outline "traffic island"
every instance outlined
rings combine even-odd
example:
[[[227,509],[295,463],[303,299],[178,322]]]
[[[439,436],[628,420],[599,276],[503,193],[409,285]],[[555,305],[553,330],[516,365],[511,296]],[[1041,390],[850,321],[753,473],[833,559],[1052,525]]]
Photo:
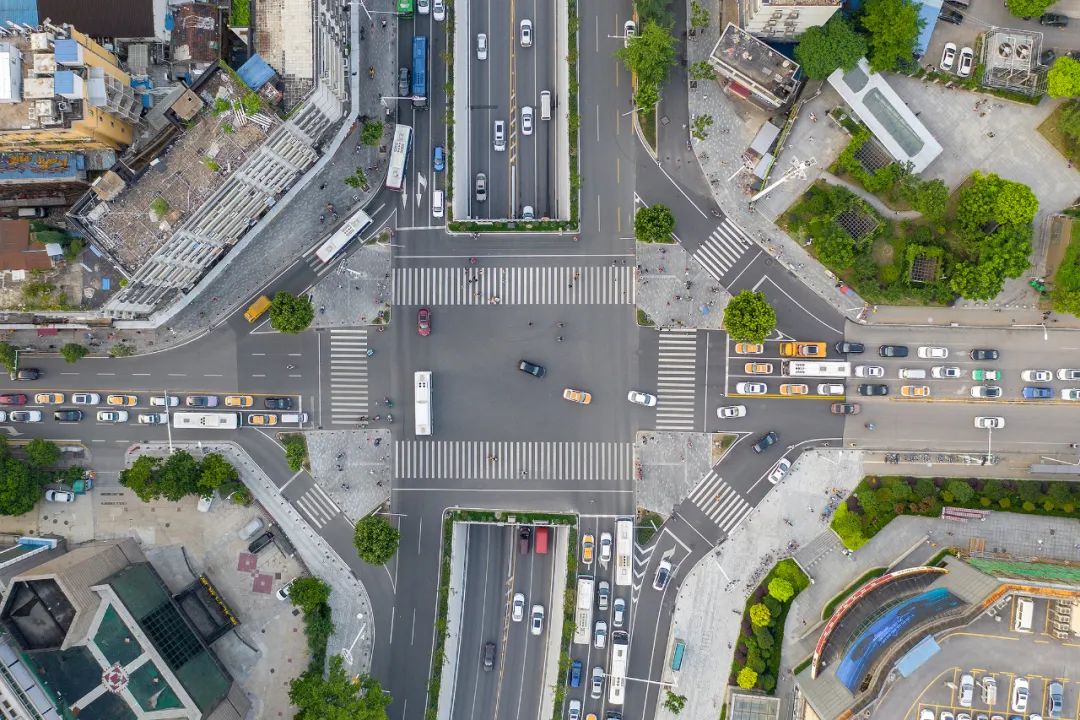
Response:
[[[663,327],[713,329],[722,329],[724,309],[731,297],[730,293],[706,271],[703,266],[678,244],[662,244],[638,242],[636,246],[637,261],[636,290],[639,324]]]

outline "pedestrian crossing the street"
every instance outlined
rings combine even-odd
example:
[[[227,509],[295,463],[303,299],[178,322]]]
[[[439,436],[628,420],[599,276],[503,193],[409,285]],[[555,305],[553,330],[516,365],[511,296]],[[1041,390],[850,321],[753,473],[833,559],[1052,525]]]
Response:
[[[544,480],[609,481],[630,480],[633,476],[633,447],[631,443],[611,442],[519,442],[469,441],[399,441],[394,444],[394,477],[399,478],[444,480]]]
[[[394,304],[410,306],[427,305],[615,305],[635,303],[635,267],[631,264],[597,266],[487,267],[466,266],[444,267],[411,267],[394,269]]]
[[[330,329],[330,400],[331,418],[333,423],[358,423],[360,416],[368,415],[369,392],[368,383],[367,330],[361,329]]]
[[[755,244],[738,226],[731,222],[729,218],[725,218],[710,234],[708,238],[693,252],[692,256],[718,281],[722,281],[725,275],[732,269],[747,250]]]
[[[312,487],[293,503],[296,507],[313,528],[320,529],[334,517],[339,514],[339,510],[321,488],[316,485]]]
[[[729,533],[752,508],[748,503],[719,477],[714,471],[710,471],[689,495],[689,500],[725,533]]]
[[[659,339],[657,382],[657,430],[693,431],[695,415],[697,334],[695,329],[661,329]]]

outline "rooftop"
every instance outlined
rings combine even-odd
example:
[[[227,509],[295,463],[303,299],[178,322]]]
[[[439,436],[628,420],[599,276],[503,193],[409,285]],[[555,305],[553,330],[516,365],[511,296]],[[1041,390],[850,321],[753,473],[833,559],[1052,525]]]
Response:
[[[154,0],[37,0],[37,12],[39,20],[50,19],[53,24],[69,23],[91,36],[109,38],[131,38],[154,37],[156,28]],[[164,19],[163,15],[160,24],[163,28]],[[160,6],[163,13],[165,4]]]
[[[766,0],[762,3],[762,7],[776,6],[777,7],[795,7],[818,6],[822,6],[826,7],[842,5],[843,0]]]
[[[747,83],[754,89],[760,89],[781,100],[786,99],[796,86],[794,78],[799,68],[798,64],[732,23],[728,24],[711,54],[713,61],[732,70],[734,79]]]
[[[0,270],[45,270],[53,267],[48,255],[44,244],[34,243],[31,239],[28,220],[6,219],[0,219]]]
[[[194,3],[173,7],[174,24],[171,39],[174,60],[199,64],[209,64],[217,61],[220,55],[220,46],[218,39],[220,32],[218,21],[220,11],[214,6]]]

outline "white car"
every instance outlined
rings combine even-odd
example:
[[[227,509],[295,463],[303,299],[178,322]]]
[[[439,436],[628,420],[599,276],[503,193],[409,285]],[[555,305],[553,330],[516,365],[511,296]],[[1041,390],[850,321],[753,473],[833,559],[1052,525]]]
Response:
[[[939,720],[954,720],[954,714],[949,711],[942,711],[939,716]]]
[[[647,407],[651,407],[656,406],[657,400],[656,396],[638,391],[629,391],[627,398],[629,402]]]
[[[432,13],[433,19],[440,22],[445,20],[445,9],[444,0],[433,0],[433,8]]]
[[[422,15],[426,15],[430,13],[430,0],[417,0],[417,9],[418,13]]]
[[[612,607],[613,612],[612,619],[612,624],[614,628],[621,628],[624,623],[626,607],[626,603],[624,599],[620,598],[616,598],[613,602]]]
[[[512,622],[521,622],[523,618],[525,606],[525,595],[519,592],[514,594],[512,604]]]
[[[1059,369],[1056,376],[1061,380],[1071,381],[1080,380],[1080,369]]]
[[[485,33],[478,33],[476,39],[476,52],[477,60],[483,61],[487,59],[487,37]]]
[[[276,596],[279,601],[287,601],[291,592],[291,587],[297,578],[295,578],[278,589]]]
[[[9,413],[8,418],[11,422],[26,423],[36,423],[42,421],[42,415],[41,411],[33,410],[16,410]]]
[[[150,401],[151,406],[168,407],[175,407],[179,405],[179,396],[171,395],[167,396],[151,396]]]
[[[931,376],[936,379],[957,379],[961,377],[961,368],[954,366],[934,366],[931,370]]]
[[[1068,400],[1073,401],[1080,400],[1080,388],[1067,388],[1061,390],[1060,396],[1062,400]]]
[[[917,351],[918,358],[927,359],[946,359],[949,354],[947,348],[935,346],[920,346]]]
[[[817,394],[829,396],[844,395],[845,393],[845,389],[843,384],[835,383],[823,383],[817,385]]]
[[[522,107],[521,111],[522,129],[522,134],[529,137],[533,132],[533,110],[532,106],[526,106],[528,105]]]
[[[537,604],[532,606],[531,615],[531,621],[530,632],[534,635],[540,635],[543,627],[544,613],[544,606]]]
[[[636,24],[633,20],[627,20],[624,24],[624,47],[628,46],[631,39],[635,38],[637,29]]]
[[[957,71],[959,77],[968,77],[972,72],[974,57],[974,51],[969,47],[965,47],[960,51],[959,63]]]
[[[736,384],[736,393],[744,395],[762,395],[767,393],[767,386],[765,383],[755,382],[741,382]]]
[[[934,711],[930,709],[925,708],[920,711],[919,720],[936,720],[936,717]]]
[[[668,583],[672,569],[672,563],[664,558],[659,564],[654,579],[653,588],[658,591],[663,591]]]
[[[947,42],[944,47],[941,61],[939,66],[941,70],[947,72],[952,70],[957,52],[957,46],[951,42]]]
[[[785,458],[781,458],[770,472],[768,476],[768,480],[770,483],[775,485],[783,479],[791,468],[791,462]]]
[[[595,623],[594,630],[594,638],[593,643],[595,648],[602,649],[606,646],[607,630],[607,622],[604,620],[599,620]]]
[[[168,421],[168,415],[165,413],[140,413],[136,421],[140,424],[148,424],[153,425],[166,424]]]
[[[102,411],[98,411],[96,417],[98,422],[111,423],[122,423],[128,421],[128,412],[123,410],[104,410]]]
[[[72,395],[71,401],[74,405],[96,405],[100,403],[101,399],[99,394],[95,393],[76,393]]]
[[[568,720],[580,720],[581,716],[581,709],[582,705],[580,700],[576,699],[572,699],[569,703],[568,708],[568,714],[567,716]]]
[[[1053,378],[1053,374],[1051,370],[1033,369],[1030,369],[1022,371],[1021,376],[1024,381],[1031,382],[1050,382]]]
[[[1005,425],[1005,418],[998,416],[977,416],[974,420],[974,426],[978,429],[1002,429]]]
[[[987,398],[989,399],[1001,397],[1002,391],[1000,387],[996,386],[977,385],[970,388],[970,393],[973,398]]]
[[[532,29],[533,29],[531,20],[527,19],[523,19],[520,23],[520,45],[523,47],[531,47],[532,43]]]
[[[605,531],[601,533],[600,538],[599,556],[602,563],[606,563],[610,561],[612,556],[613,537],[610,532]]]
[[[66,490],[58,490],[50,489],[45,491],[45,495],[44,496],[46,501],[69,503],[75,501],[75,495],[73,492]]]
[[[734,405],[730,406],[723,406],[718,408],[716,414],[719,419],[732,419],[745,417],[747,413],[747,409],[745,405]]]
[[[972,707],[974,696],[974,679],[971,674],[966,673],[961,676],[958,697],[958,702],[961,707]]]
[[[1029,687],[1029,681],[1025,678],[1017,678],[1014,684],[1012,696],[1012,710],[1018,713],[1022,713],[1026,712],[1028,703]]]
[[[884,369],[882,366],[870,365],[859,365],[854,368],[854,373],[856,377],[870,378],[873,377],[884,377]]]

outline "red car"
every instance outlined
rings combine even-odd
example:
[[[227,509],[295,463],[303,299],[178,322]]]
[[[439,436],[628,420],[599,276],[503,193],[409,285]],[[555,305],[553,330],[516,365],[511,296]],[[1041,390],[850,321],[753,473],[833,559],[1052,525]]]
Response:
[[[421,308],[418,310],[417,321],[417,326],[418,334],[422,336],[426,336],[430,335],[431,329],[431,314],[429,309],[425,308]]]
[[[24,394],[4,394],[0,396],[0,405],[25,405],[27,402],[27,396]]]

